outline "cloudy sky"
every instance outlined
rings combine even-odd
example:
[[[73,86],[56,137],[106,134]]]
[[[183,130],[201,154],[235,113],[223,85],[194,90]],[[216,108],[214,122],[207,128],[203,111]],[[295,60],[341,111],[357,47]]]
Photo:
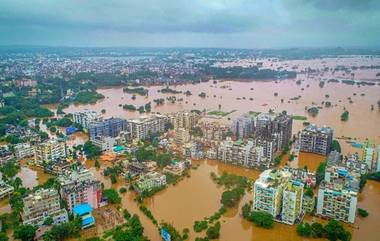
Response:
[[[242,48],[277,48],[300,47],[380,47],[380,0],[0,0],[0,45],[38,45],[67,46],[136,46],[159,47],[219,47]]]

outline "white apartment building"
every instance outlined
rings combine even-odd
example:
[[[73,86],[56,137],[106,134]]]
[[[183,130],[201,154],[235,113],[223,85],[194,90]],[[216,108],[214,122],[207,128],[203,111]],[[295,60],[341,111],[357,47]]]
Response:
[[[31,157],[33,156],[35,151],[33,146],[29,143],[19,143],[14,146],[15,155],[17,159],[23,159],[21,158]]]
[[[48,163],[52,161],[57,161],[55,160],[66,158],[66,143],[64,142],[59,141],[55,139],[51,139],[47,141],[42,143],[38,143],[35,147],[35,160],[38,165],[43,165],[43,163]]]
[[[83,128],[87,129],[88,128],[88,124],[92,122],[98,121],[102,119],[101,115],[99,114],[95,111],[85,109],[85,110],[73,113],[74,124],[75,123],[80,124]]]
[[[29,195],[23,199],[24,207],[21,215],[24,225],[28,224],[41,226],[46,218],[50,217],[53,219],[53,223],[56,224],[68,222],[68,215],[65,209],[60,207],[60,198],[57,190],[53,189],[40,189],[35,192]]]
[[[128,122],[130,130],[131,136],[131,137],[135,139],[142,140],[146,139],[149,135],[150,134],[154,133],[163,132],[165,131],[165,124],[166,124],[168,120],[166,116],[158,114],[151,114],[153,115],[146,116],[142,116],[136,119],[132,119]]]

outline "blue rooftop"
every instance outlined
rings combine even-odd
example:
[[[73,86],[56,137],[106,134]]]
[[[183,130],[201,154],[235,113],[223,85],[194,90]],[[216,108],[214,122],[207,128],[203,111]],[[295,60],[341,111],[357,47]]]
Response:
[[[95,223],[95,218],[91,216],[91,217],[86,218],[82,220],[82,226],[85,226]]]
[[[74,206],[73,210],[74,214],[81,216],[87,213],[91,213],[93,210],[93,209],[88,203],[84,203],[82,204],[81,204]]]

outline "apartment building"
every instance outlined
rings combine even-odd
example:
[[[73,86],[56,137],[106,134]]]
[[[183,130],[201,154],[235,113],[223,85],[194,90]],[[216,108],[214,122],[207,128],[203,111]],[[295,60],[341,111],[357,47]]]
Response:
[[[247,114],[233,120],[231,127],[231,131],[236,138],[239,139],[245,139],[252,136],[253,134],[254,126],[254,122],[253,117]]]
[[[269,159],[265,158],[264,153],[264,148],[260,146],[255,146],[254,142],[250,140],[246,142],[241,140],[233,141],[228,137],[225,141],[223,141],[217,149],[217,159],[223,162],[247,167],[268,167],[272,164]]]
[[[328,155],[331,150],[331,146],[333,139],[333,131],[331,128],[327,127],[317,127],[316,125],[312,124],[311,124],[302,131],[300,135],[300,151],[303,152],[307,152],[314,153],[322,155]]]
[[[304,184],[302,182],[294,180],[290,180],[286,185],[283,192],[282,200],[282,204],[281,221],[284,223],[292,225],[296,223],[299,223],[302,219],[304,214],[303,205]]]
[[[344,188],[341,184],[335,183],[331,183],[323,181],[320,186],[318,193],[317,206],[317,214],[326,217],[350,223],[355,223],[356,210],[358,198],[358,189],[352,189]]]
[[[129,120],[129,125],[131,136],[131,137],[135,139],[142,140],[146,139],[149,135],[150,134],[154,133],[163,132],[165,131],[165,126],[168,121],[168,119],[166,116],[158,114],[152,114],[148,116],[142,116],[136,119],[133,119]]]
[[[91,140],[96,138],[97,137],[104,137],[102,136],[111,137],[118,137],[122,131],[128,131],[128,125],[127,120],[119,118],[110,118],[108,119],[104,119],[106,120],[92,122],[88,124],[88,132]]]
[[[291,177],[290,173],[275,169],[268,169],[261,173],[259,177],[254,184],[253,209],[257,211],[262,211],[270,214],[277,220],[281,215],[282,206],[283,198],[283,192],[287,184]]]
[[[56,139],[51,139],[44,142],[36,144],[35,149],[34,157],[35,157],[36,164],[42,166],[46,164],[47,163],[58,160],[58,159],[62,159],[66,158],[66,143],[61,141],[59,141]]]
[[[94,176],[94,175],[84,168],[80,168],[82,169],[74,170],[66,174],[60,175],[58,178],[60,182],[61,186],[60,192],[62,197],[65,201],[68,209],[71,213],[75,206],[80,204],[87,203],[95,209],[100,208],[102,200],[102,196],[101,183]]]
[[[350,223],[354,223],[356,214],[356,210],[358,198],[359,186],[360,178],[361,174],[360,169],[348,169],[345,162],[338,156],[337,152],[332,152],[329,156],[327,163],[324,180],[322,181],[318,192],[317,207],[317,214],[326,217],[331,218]]]
[[[292,117],[285,112],[280,113],[262,113],[257,116],[255,120],[255,137],[259,137],[261,139],[271,139],[276,138],[277,142],[278,150],[282,147],[287,145],[291,139],[292,135],[292,126],[293,122]]]
[[[3,181],[1,175],[0,176],[0,200],[4,198],[8,197],[14,192],[14,188],[10,185],[8,184]]]
[[[172,113],[168,115],[169,120],[172,124],[175,130],[182,128],[188,130],[195,126],[200,118],[200,115],[194,112],[188,111],[179,111],[181,112]]]
[[[73,119],[74,123],[80,124],[83,128],[87,129],[90,123],[94,122],[101,121],[102,118],[101,115],[96,112],[91,110],[85,109],[86,110],[75,112],[73,114]]]
[[[203,136],[201,139],[204,141],[213,141],[218,142],[223,141],[226,136],[229,131],[230,133],[230,127],[222,124],[218,122],[213,122],[201,121],[203,122],[199,122],[197,126],[202,130]]]
[[[103,151],[112,151],[114,146],[116,145],[116,138],[111,137],[107,136],[96,136],[95,138],[91,140],[93,144],[97,146]]]
[[[151,172],[144,174],[140,175],[139,179],[138,179],[134,185],[135,190],[140,193],[141,193],[153,190],[152,189],[161,187],[166,185],[166,176],[157,172]]]
[[[22,220],[24,225],[28,224],[33,225],[41,226],[46,218],[50,217],[53,219],[53,223],[56,224],[68,222],[68,215],[66,210],[60,206],[60,199],[58,191],[54,189],[40,189],[29,195],[23,199],[24,206],[21,215]]]
[[[34,156],[34,151],[35,153],[34,147],[29,143],[19,143],[14,146],[15,155],[17,159],[21,159],[23,158],[30,157]]]
[[[362,150],[362,160],[367,164],[368,170],[368,171],[372,171],[372,168],[375,166],[373,165],[374,159],[374,149],[371,144],[368,141],[364,143]]]
[[[184,144],[190,141],[190,134],[188,129],[182,128],[177,128],[175,132],[175,140],[176,144],[181,145],[179,144]]]

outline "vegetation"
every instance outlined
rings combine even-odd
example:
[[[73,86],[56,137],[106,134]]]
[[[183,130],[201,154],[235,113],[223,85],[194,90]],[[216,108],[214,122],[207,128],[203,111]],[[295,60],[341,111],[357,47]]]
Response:
[[[206,97],[206,93],[205,92],[201,92],[198,96],[202,98],[205,98]]]
[[[85,153],[87,158],[90,159],[94,159],[98,158],[101,154],[102,153],[101,149],[90,141],[88,141],[84,144],[83,149],[84,153]]]
[[[308,110],[307,110],[309,114],[310,115],[314,117],[318,115],[319,111],[320,110],[316,107],[310,107],[312,108],[308,108]]]
[[[367,175],[367,179],[374,180],[380,182],[380,172],[376,172],[368,174]]]
[[[324,180],[325,175],[325,171],[327,163],[326,161],[322,162],[321,162],[318,167],[316,173],[316,181],[318,185],[320,184],[322,180]]]
[[[202,231],[207,229],[208,227],[208,222],[205,220],[201,220],[203,221],[195,221],[193,225],[193,228],[195,232],[202,232]]]
[[[331,147],[332,145],[332,151],[336,151],[340,153],[341,153],[341,147],[339,141],[335,140],[333,140],[332,143]]]
[[[349,113],[346,109],[342,114],[340,118],[341,118],[341,121],[348,121],[349,117]]]
[[[315,222],[310,225],[309,223],[302,223],[297,226],[297,234],[304,237],[322,238],[326,238],[331,241],[335,241],[339,240],[344,241],[349,241],[351,238],[351,234],[347,231],[344,228],[342,224],[335,220],[331,220],[324,226],[319,223]]]
[[[121,202],[121,198],[116,190],[112,188],[108,189],[103,190],[103,196],[107,199],[109,203],[114,204],[119,204]]]
[[[183,93],[181,92],[183,91],[178,91],[174,89],[172,89],[167,86],[167,87],[160,90],[161,93],[177,94]]]
[[[125,92],[131,94],[136,94],[141,95],[143,96],[148,95],[149,90],[142,88],[144,87],[139,87],[135,88],[125,87],[124,89],[123,87],[123,92]]]
[[[306,121],[307,119],[307,117],[298,115],[293,115],[292,118],[293,120]]]
[[[206,114],[210,115],[219,116],[224,117],[236,111],[237,110],[233,110],[229,112],[219,111],[211,111]]]
[[[34,239],[35,234],[37,229],[37,227],[30,225],[19,225],[14,231],[14,235],[13,233],[14,238],[19,239],[23,241],[33,241]]]
[[[74,99],[74,103],[85,104],[92,104],[97,102],[98,100],[106,98],[105,97],[105,96],[101,94],[96,92],[97,91],[82,91],[84,92],[79,92]]]
[[[146,207],[146,206],[142,205],[138,208],[153,222],[153,224],[157,225],[158,224],[156,219],[154,217],[150,210]]]
[[[250,212],[246,219],[256,224],[256,226],[261,227],[268,229],[272,228],[273,226],[273,217],[268,213],[261,211],[254,211]],[[245,215],[247,215],[246,212]]]
[[[210,226],[207,230],[206,232],[207,236],[207,238],[212,239],[218,239],[220,236],[220,229],[221,225],[220,222],[216,222],[214,226]]]
[[[62,241],[70,237],[77,237],[80,235],[81,225],[81,220],[79,219],[75,219],[67,223],[63,223],[58,225],[54,225],[51,230],[45,233],[44,236],[44,241]]]
[[[362,217],[367,217],[369,215],[368,211],[364,209],[358,208],[358,214]]]
[[[136,111],[137,108],[133,105],[131,104],[125,104],[124,106],[123,104],[123,109],[132,111]]]

